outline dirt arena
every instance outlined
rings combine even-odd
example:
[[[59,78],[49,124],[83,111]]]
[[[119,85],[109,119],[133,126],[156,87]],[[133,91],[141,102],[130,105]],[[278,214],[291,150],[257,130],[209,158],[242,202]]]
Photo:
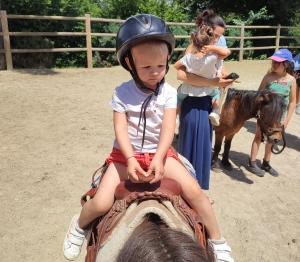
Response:
[[[114,137],[112,122],[112,111],[109,104],[114,88],[122,82],[129,79],[130,75],[120,67],[102,69],[30,70],[0,71],[0,142],[0,155],[1,159],[0,172],[0,200],[1,204],[0,227],[0,262],[7,262],[53,262],[63,262],[62,242],[72,216],[80,210],[80,196],[89,189],[92,172],[104,162],[111,149]],[[215,200],[214,208],[222,233],[227,239],[232,249],[232,255],[236,262],[274,262],[293,262],[300,261],[300,210],[299,206],[300,192],[300,116],[293,114],[287,130],[287,147],[282,154],[272,156],[272,166],[281,173],[277,179],[267,174],[262,178],[249,173],[246,168],[251,144],[255,130],[255,119],[248,120],[233,140],[230,158],[234,166],[234,172],[211,173],[211,189],[205,193]],[[228,72],[234,71],[240,75],[241,84],[234,84],[235,88],[255,90],[269,67],[270,61],[226,62]],[[176,78],[176,73],[172,66],[166,80],[176,88],[180,83]],[[77,261],[84,261],[86,252],[84,245],[82,254]],[[259,163],[263,156],[263,147],[258,154]]]

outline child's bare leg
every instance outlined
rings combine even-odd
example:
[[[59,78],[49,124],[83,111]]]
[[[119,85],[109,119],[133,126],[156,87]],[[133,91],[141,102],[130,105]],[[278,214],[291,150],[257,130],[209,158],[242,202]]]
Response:
[[[121,181],[128,179],[126,166],[122,165],[118,163],[111,163],[108,168],[103,178],[102,179],[96,194],[93,199],[90,200],[83,206],[78,222],[79,227],[83,229],[90,225],[88,224],[98,217],[108,212],[112,206],[114,201],[114,193],[117,186]]]
[[[209,116],[209,117],[211,124],[215,126],[219,126],[220,124],[220,117],[218,112],[219,104],[219,100],[215,99],[212,99],[212,111]]]
[[[217,261],[222,261],[235,262],[230,255],[231,249],[228,245],[225,238],[222,237],[220,233],[216,218],[213,211],[212,207],[209,202],[198,183],[186,169],[183,165],[173,158],[170,157],[165,160],[165,169],[164,176],[170,178],[177,180],[180,184],[182,189],[182,194],[184,198],[190,205],[202,218],[205,226],[208,232],[209,238],[206,242],[212,247],[216,260]]]
[[[218,113],[219,105],[219,101],[220,100],[212,99],[212,109],[217,111]]]
[[[193,176],[187,171],[185,167],[172,157],[166,158],[164,177],[168,177],[178,181],[181,186],[182,190],[182,194],[185,200],[190,204],[192,208],[196,210],[197,212],[202,218],[208,232],[210,239],[221,239],[221,235],[219,229],[215,215],[211,205],[208,200],[200,186]]]
[[[109,165],[109,166],[100,184],[96,194],[93,199],[89,200],[83,207],[80,215],[77,214],[73,217],[63,243],[63,252],[65,257],[70,260],[75,260],[80,254],[83,243],[86,235],[88,231],[86,228],[94,219],[108,212],[113,204],[114,200],[114,195],[115,189],[119,182],[127,179],[127,172],[126,167],[118,163],[113,163]]]
[[[176,114],[180,116],[181,108],[181,104],[177,104]]]

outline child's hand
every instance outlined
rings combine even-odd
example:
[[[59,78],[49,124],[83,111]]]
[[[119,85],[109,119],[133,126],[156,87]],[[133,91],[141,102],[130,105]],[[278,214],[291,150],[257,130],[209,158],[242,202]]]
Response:
[[[155,175],[154,179],[150,181],[150,185],[151,184],[155,183],[161,180],[163,176],[164,172],[163,160],[155,157],[155,155],[151,162],[148,170],[147,171],[147,176],[148,176],[153,173]]]
[[[137,174],[141,174],[145,176],[147,176],[146,172],[140,167],[140,165],[137,160],[133,157],[131,158],[129,158],[127,162],[127,171],[128,177],[132,182],[137,183],[141,183],[141,182]]]
[[[212,45],[208,45],[203,47],[202,46],[201,52],[205,54],[210,54],[208,53],[212,52],[213,46]]]

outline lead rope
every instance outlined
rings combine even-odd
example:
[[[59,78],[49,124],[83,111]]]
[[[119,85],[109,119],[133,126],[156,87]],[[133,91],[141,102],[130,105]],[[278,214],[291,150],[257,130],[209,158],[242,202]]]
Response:
[[[271,150],[273,154],[278,154],[282,153],[286,146],[286,140],[285,135],[284,126],[282,126],[282,132],[283,146],[279,151],[275,151],[275,147],[274,149],[275,145],[274,144],[272,145]]]
[[[275,144],[273,144],[271,148],[271,152],[274,154],[278,154],[282,153],[286,146],[286,142],[284,126],[282,126],[282,131],[281,129],[282,134],[283,146],[279,151],[275,151],[275,146],[278,146]],[[262,130],[261,133],[261,142],[263,143],[268,139],[266,139],[264,134]],[[261,111],[258,111],[257,115],[255,117],[257,120],[258,123],[259,119],[261,121],[259,113]]]

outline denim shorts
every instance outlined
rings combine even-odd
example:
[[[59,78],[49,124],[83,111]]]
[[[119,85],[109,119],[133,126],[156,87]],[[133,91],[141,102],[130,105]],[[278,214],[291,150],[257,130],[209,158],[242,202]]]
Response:
[[[220,100],[220,90],[217,88],[216,88],[208,95],[212,98],[210,99]]]

